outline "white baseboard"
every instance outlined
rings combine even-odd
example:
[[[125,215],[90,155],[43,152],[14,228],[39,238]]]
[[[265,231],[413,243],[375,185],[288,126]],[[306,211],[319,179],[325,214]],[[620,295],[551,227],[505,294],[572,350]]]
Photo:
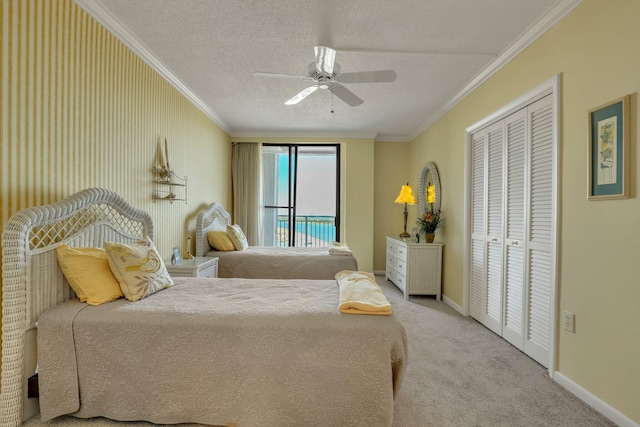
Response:
[[[373,271],[374,276],[375,275],[379,275],[384,276],[386,275],[386,271],[384,270],[380,271]]]
[[[442,295],[442,298],[443,302],[444,302],[462,315],[467,316],[464,312],[463,308],[456,303],[445,295]]]
[[[640,425],[619,411],[603,401],[588,391],[559,372],[555,370],[553,377],[554,381],[572,393],[597,411],[620,427],[640,427]]]

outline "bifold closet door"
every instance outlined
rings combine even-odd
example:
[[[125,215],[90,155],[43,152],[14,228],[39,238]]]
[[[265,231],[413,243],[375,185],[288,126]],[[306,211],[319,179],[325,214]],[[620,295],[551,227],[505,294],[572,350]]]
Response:
[[[484,324],[486,305],[486,219],[485,189],[486,185],[486,129],[472,134],[471,149],[471,175],[471,187],[472,191],[471,204],[471,229],[470,260],[470,315],[477,320]]]
[[[486,307],[484,324],[496,333],[502,335],[503,273],[503,226],[504,222],[503,213],[504,208],[503,201],[503,171],[505,142],[504,133],[504,122],[493,124],[487,128],[487,152],[488,156],[487,173],[487,234],[486,238],[487,264],[486,287],[487,291],[486,300]]]
[[[525,241],[526,221],[526,153],[528,146],[528,133],[526,108],[511,115],[505,119],[506,154],[505,159],[506,178],[505,193],[505,236],[504,243],[505,257],[504,261],[505,275],[503,321],[502,336],[508,341],[519,349],[524,350],[525,277],[526,239]]]
[[[503,180],[504,124],[499,122],[473,135],[473,194],[472,205],[471,304],[471,315],[497,334],[502,335],[503,254]]]
[[[555,215],[553,201],[555,197],[553,107],[552,95],[548,95],[472,135],[471,148],[471,180],[470,315],[543,365],[548,367],[551,335],[551,296],[555,265],[553,257]]]
[[[555,233],[555,221],[556,215],[554,203],[556,187],[554,169],[554,125],[552,97],[550,95],[528,106],[528,120],[530,124],[530,135],[529,174],[528,178],[529,190],[527,259],[525,311],[526,317],[524,352],[544,366],[548,366],[550,354],[551,326],[551,295],[556,263],[554,259]]]

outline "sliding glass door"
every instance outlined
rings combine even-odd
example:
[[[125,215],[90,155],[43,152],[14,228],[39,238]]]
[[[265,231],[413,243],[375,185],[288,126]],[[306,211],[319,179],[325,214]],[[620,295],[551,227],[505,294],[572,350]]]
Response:
[[[306,145],[289,144],[285,145],[263,144],[263,198],[265,206],[264,217],[264,246],[328,247],[330,242],[339,239],[339,170],[340,158],[339,145]]]

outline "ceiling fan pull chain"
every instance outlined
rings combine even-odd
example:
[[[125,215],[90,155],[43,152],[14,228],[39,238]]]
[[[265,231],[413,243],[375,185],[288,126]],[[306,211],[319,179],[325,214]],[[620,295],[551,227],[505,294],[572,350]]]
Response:
[[[334,96],[333,85],[331,88],[331,109],[330,113],[334,114]]]

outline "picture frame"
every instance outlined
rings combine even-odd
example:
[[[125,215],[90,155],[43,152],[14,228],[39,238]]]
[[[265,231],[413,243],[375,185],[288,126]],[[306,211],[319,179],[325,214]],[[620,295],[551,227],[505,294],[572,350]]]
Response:
[[[604,200],[628,198],[629,194],[629,94],[588,111],[589,127],[588,176],[588,200]]]
[[[180,251],[178,246],[174,246],[172,251],[172,255],[171,260],[173,264],[177,263],[182,259],[181,256]]]

